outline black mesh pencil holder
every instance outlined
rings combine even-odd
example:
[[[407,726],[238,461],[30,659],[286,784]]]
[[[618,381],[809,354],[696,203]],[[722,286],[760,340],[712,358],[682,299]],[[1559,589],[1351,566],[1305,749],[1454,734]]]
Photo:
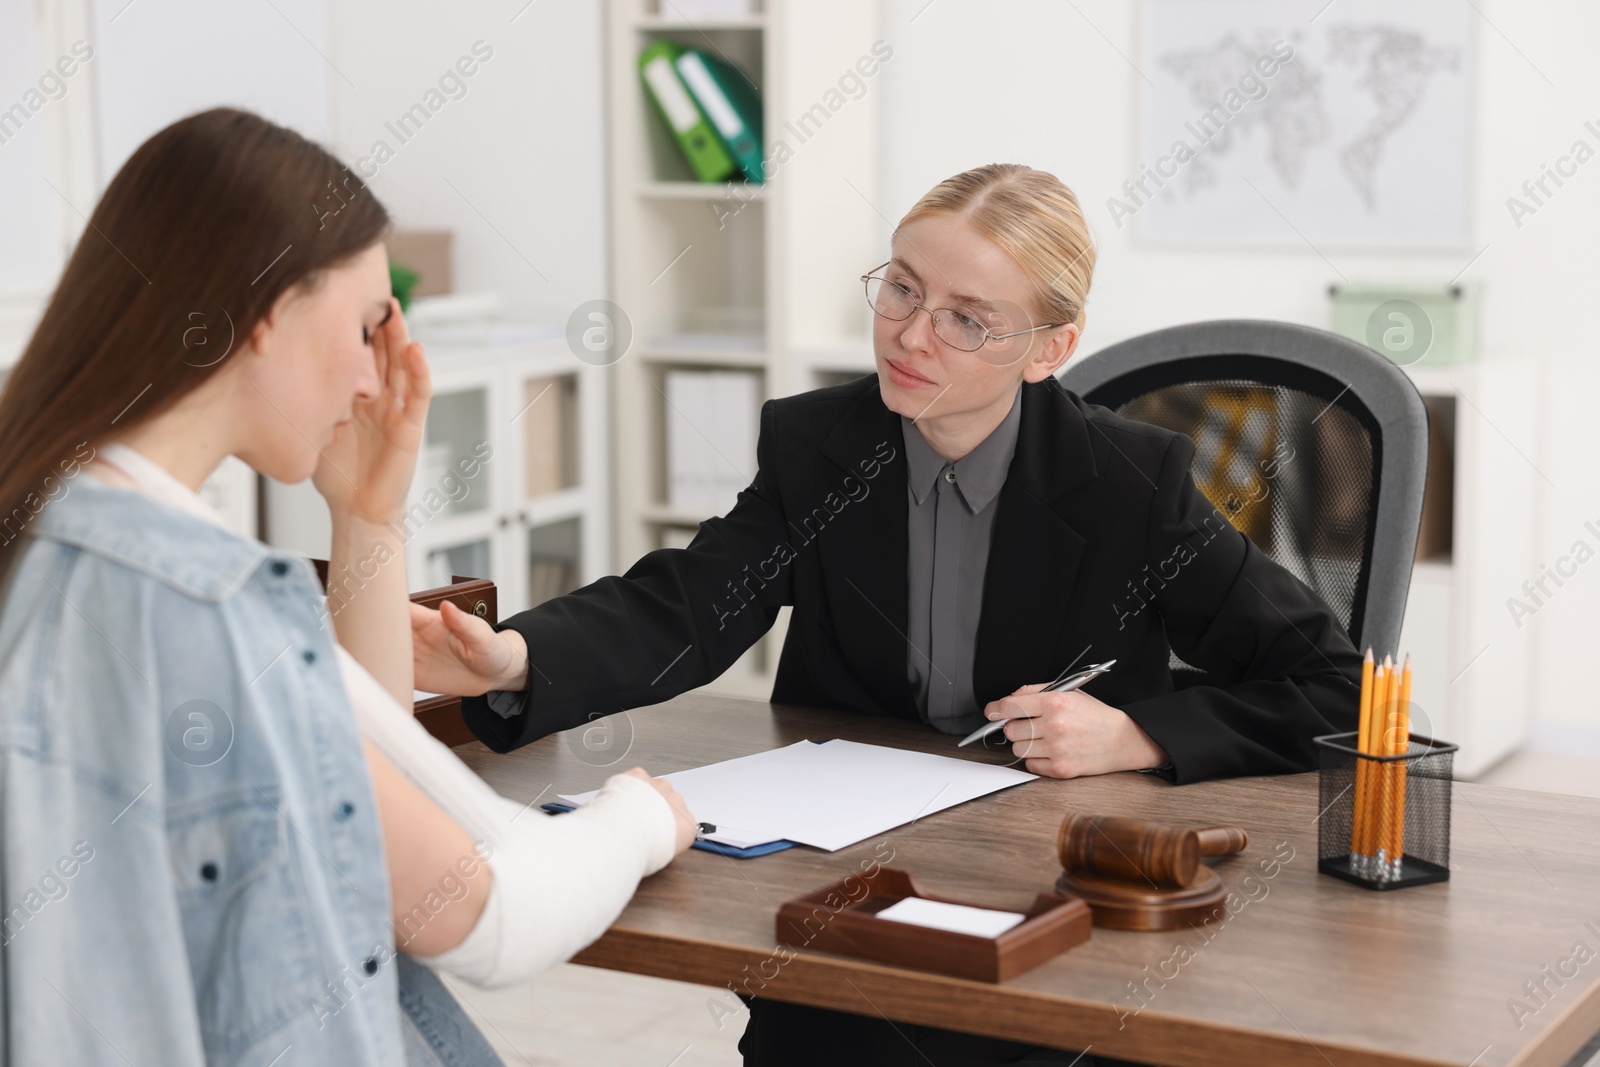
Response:
[[[1449,845],[1453,755],[1459,746],[1413,734],[1407,753],[1381,757],[1360,753],[1356,731],[1315,738],[1320,754],[1318,871],[1370,889],[1381,890],[1446,881],[1449,876]]]

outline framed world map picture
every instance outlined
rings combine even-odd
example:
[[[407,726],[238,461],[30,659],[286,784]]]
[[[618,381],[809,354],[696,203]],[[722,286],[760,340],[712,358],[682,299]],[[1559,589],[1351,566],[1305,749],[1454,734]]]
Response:
[[[1141,5],[1135,62],[1140,102],[1139,131],[1127,181],[1106,206],[1117,229],[1131,225],[1140,241],[1165,244],[1460,249],[1470,246],[1471,123],[1475,14],[1471,5],[1409,0],[1147,0]]]

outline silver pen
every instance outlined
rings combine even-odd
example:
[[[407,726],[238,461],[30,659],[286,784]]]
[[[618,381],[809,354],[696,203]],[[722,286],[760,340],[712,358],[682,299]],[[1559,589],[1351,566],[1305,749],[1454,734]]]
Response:
[[[1075,690],[1094,678],[1110,670],[1117,660],[1112,659],[1102,663],[1090,666],[1072,674],[1060,676],[1040,692],[1065,692]],[[958,748],[987,737],[1003,727],[1010,720],[1000,719],[986,723],[959,742]]]

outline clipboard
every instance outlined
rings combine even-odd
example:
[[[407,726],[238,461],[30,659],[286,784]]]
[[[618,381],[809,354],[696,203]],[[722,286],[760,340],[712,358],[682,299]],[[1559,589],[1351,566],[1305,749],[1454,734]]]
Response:
[[[797,843],[789,840],[778,840],[742,848],[702,839],[697,839],[690,847],[740,859],[754,858],[796,847]],[[552,814],[560,814],[575,810],[573,806],[557,802],[541,804],[541,809]]]
[[[666,774],[699,818],[717,824],[724,832],[707,831],[715,843],[735,850],[726,854],[748,858],[776,851],[779,841],[835,852],[931,814],[1039,778],[1020,770],[931,753],[833,738],[829,740],[801,740],[777,748]],[[597,790],[559,794],[553,801],[581,807]]]
[[[751,859],[796,847],[797,842],[782,839],[747,847],[739,847],[697,838],[690,847],[739,859]],[[575,810],[574,806],[558,802],[541,804],[541,809],[551,814],[560,814]],[[827,740],[812,742],[818,744],[827,744]]]

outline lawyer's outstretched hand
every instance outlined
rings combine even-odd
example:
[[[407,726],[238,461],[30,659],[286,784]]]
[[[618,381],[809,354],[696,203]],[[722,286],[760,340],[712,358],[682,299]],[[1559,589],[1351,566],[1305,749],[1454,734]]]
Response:
[[[415,687],[423,691],[461,696],[477,696],[492,690],[520,690],[526,686],[527,663],[526,646],[520,634],[509,628],[497,633],[488,622],[445,601],[438,610],[411,603]]]

